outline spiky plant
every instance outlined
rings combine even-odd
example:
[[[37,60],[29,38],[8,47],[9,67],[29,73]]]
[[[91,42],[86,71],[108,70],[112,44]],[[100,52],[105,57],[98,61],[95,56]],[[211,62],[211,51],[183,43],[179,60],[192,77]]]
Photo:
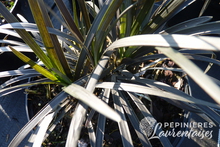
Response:
[[[28,0],[35,23],[20,22],[6,9],[4,5],[0,3],[0,12],[8,22],[0,27],[1,33],[9,34],[23,40],[23,42],[4,39],[0,42],[10,45],[0,48],[2,52],[12,52],[30,66],[13,71],[1,72],[1,77],[11,76],[15,77],[1,85],[0,95],[3,96],[15,91],[23,89],[33,94],[32,87],[43,85],[54,87],[61,87],[58,94],[41,109],[17,134],[10,142],[11,147],[18,146],[28,134],[32,134],[26,145],[41,146],[45,140],[59,122],[65,117],[71,117],[68,133],[65,143],[66,147],[82,144],[83,137],[88,136],[90,145],[97,147],[112,143],[110,135],[115,132],[119,134],[124,147],[135,146],[155,146],[149,133],[155,130],[158,137],[163,128],[155,127],[156,122],[164,121],[152,110],[158,104],[165,108],[158,113],[172,112],[172,108],[182,114],[187,111],[196,112],[201,115],[205,114],[204,119],[220,124],[218,115],[214,112],[214,108],[219,108],[220,98],[219,100],[220,90],[216,83],[191,61],[191,59],[200,60],[210,63],[206,71],[210,68],[213,63],[219,65],[219,61],[202,55],[205,51],[213,54],[220,49],[220,37],[201,36],[211,33],[219,34],[218,27],[220,22],[208,22],[212,17],[199,17],[179,24],[170,28],[165,28],[166,22],[186,6],[193,2],[193,0],[176,0],[164,1],[155,9],[155,0],[110,0],[94,2],[95,1],[72,0],[73,12],[67,10],[62,0],[54,0],[63,18],[56,18],[67,31],[65,32],[55,29],[48,13],[57,16],[42,0]],[[188,91],[188,77],[192,78],[216,103],[213,103],[192,97]],[[33,52],[39,58],[38,62],[33,61],[21,52]],[[160,143],[164,146],[172,146],[170,140],[163,136],[159,136]],[[24,83],[16,83],[27,78],[31,81]],[[47,88],[49,95],[52,93],[51,88]],[[165,103],[169,108],[159,103]],[[173,121],[171,116],[167,121]],[[89,131],[80,131],[85,128]],[[47,142],[56,142],[55,139]],[[178,119],[182,121],[181,114]]]

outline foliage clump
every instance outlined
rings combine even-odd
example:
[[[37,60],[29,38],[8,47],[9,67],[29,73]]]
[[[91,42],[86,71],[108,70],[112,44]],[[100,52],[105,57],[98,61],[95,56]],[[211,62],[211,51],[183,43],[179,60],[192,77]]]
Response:
[[[220,34],[215,26],[220,22],[209,22],[213,17],[204,16],[185,21],[170,27],[166,23],[185,7],[191,4],[194,0],[175,0],[155,2],[154,0],[119,0],[93,1],[73,0],[69,11],[62,0],[54,0],[57,12],[52,11],[52,7],[47,7],[47,1],[39,0],[28,0],[35,23],[21,22],[9,12],[4,5],[0,2],[0,11],[7,23],[1,26],[2,33],[12,32],[13,37],[21,39],[23,41],[7,40],[7,36],[2,42],[4,47],[0,47],[1,52],[7,51],[12,52],[28,65],[13,71],[9,71],[7,75],[13,78],[1,85],[0,95],[7,95],[11,91],[24,88],[29,100],[29,112],[33,111],[31,119],[10,142],[9,146],[18,146],[27,135],[31,134],[26,145],[47,146],[52,145],[79,146],[83,144],[94,146],[158,146],[171,146],[175,141],[163,136],[155,140],[151,138],[151,131],[156,130],[156,138],[161,131],[171,128],[156,128],[155,124],[161,122],[185,122],[184,113],[193,112],[206,115],[205,119],[220,122],[217,114],[210,113],[213,108],[219,108],[220,100],[219,101],[220,89],[207,74],[214,63],[220,65],[219,61],[215,59],[215,51],[220,49],[219,43],[220,38],[208,36],[213,33]],[[194,98],[190,90],[189,77],[207,92],[216,103]],[[207,67],[203,72],[190,60],[201,60],[209,63]],[[27,51],[35,54],[39,61],[34,61],[22,53]],[[59,23],[59,29],[53,25]],[[204,13],[205,4],[200,14]],[[25,78],[28,82],[21,83]],[[207,58],[206,53],[212,55]],[[5,73],[0,73],[3,78]],[[17,16],[23,21],[23,17]]]

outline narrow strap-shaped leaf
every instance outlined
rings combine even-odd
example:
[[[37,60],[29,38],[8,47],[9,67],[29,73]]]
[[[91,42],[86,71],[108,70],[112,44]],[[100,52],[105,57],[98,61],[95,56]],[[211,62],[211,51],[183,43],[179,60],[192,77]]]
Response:
[[[172,93],[175,93],[182,96],[182,97],[187,96],[189,96],[183,92],[176,89],[175,88],[168,85],[164,83],[158,81],[146,79],[143,79],[135,78],[135,80],[124,80],[132,83],[137,83],[141,82],[140,83],[145,85],[152,86],[168,91]],[[188,103],[180,102],[170,99],[163,99],[169,102],[171,102],[171,104],[175,104],[176,106],[180,106],[179,107],[184,109],[185,110],[193,112],[199,113],[203,112],[198,108],[196,108],[196,107],[189,104]],[[163,98],[162,96],[161,98]]]
[[[9,34],[16,37],[21,37],[19,36],[13,31],[7,30],[10,29],[25,29],[27,31],[35,32],[39,32],[39,31],[36,24],[31,23],[15,22],[14,23],[6,24],[0,26],[0,30],[2,33]],[[47,28],[49,33],[52,34],[63,37],[63,38],[67,38],[75,42],[80,44],[81,46],[82,44],[82,43],[74,37],[69,35],[54,28],[48,27]],[[3,29],[6,28],[8,29]]]
[[[129,68],[133,66],[141,63],[149,60],[154,60],[155,59],[167,57],[163,54],[152,54],[154,55],[142,56],[137,58],[131,59],[133,60],[129,63],[128,68]]]
[[[94,17],[92,18],[95,18],[97,14],[98,14],[100,10],[96,4],[91,1],[85,1],[89,14],[90,14]]]
[[[167,57],[163,54],[153,54],[155,55],[151,55],[138,58],[134,59],[129,63],[128,68],[135,65],[136,64],[140,64],[142,62],[148,61],[154,59]],[[195,60],[207,62],[217,64],[215,65],[220,65],[220,61],[219,60],[210,58],[205,56],[199,55],[188,54],[184,54],[184,57],[185,55],[188,59],[193,60]]]
[[[181,5],[182,4],[186,1],[184,0],[171,0],[167,5],[163,7],[161,11],[150,21],[150,23],[145,26],[142,31],[142,34],[147,34],[148,32],[148,34],[152,33],[158,29],[170,16],[172,14],[177,10],[178,10]]]
[[[59,81],[56,76],[55,76],[50,72],[44,68],[40,66],[33,61],[29,58],[23,54],[17,51],[11,47],[9,46],[10,48],[16,56],[17,56],[23,61],[28,64],[34,69],[49,79],[53,81],[57,82]]]
[[[57,69],[62,73],[65,75],[69,76],[71,78],[72,74],[71,76],[70,70],[68,66],[59,43],[57,37],[53,35],[50,35],[47,29],[47,26],[52,26],[50,20],[44,7],[38,3],[39,2],[33,0],[29,0],[29,4],[34,17],[35,21],[36,22],[42,38],[42,40],[47,51],[49,57],[54,67],[53,68]],[[46,19],[47,21],[44,20]]]
[[[71,84],[71,85],[63,89],[63,90],[71,95],[75,98],[79,99],[80,100],[84,103],[86,104],[95,110],[109,118],[118,122],[120,121],[120,116],[105,103],[98,98],[90,92],[84,88],[75,84]],[[96,106],[98,105],[99,107]]]
[[[151,18],[155,17],[157,14],[158,16],[158,14],[164,6],[166,3],[167,5],[168,0],[161,0],[163,1],[159,1],[154,4],[154,8],[156,5],[157,9],[156,7],[155,10],[151,16]]]
[[[199,14],[199,17],[203,15],[204,11],[208,8],[209,4],[211,1],[212,0],[205,0],[204,4]]]
[[[205,54],[205,55],[208,54],[214,54],[214,52],[209,50],[204,50],[200,49],[202,50],[198,49],[180,49],[179,52],[185,54],[200,54],[198,55]]]
[[[115,31],[114,28],[115,30],[115,25],[117,25],[118,21],[121,20],[120,27],[120,38],[122,38],[126,36],[130,36],[131,31],[132,19],[131,15],[132,11],[131,13],[133,7],[135,7],[138,2],[138,1],[132,4],[129,3],[129,1],[126,1],[126,3],[130,4],[129,6],[120,13],[114,21],[113,21],[105,32],[105,35],[103,36],[110,36],[113,37],[113,40],[117,38],[117,37],[113,35],[114,36],[110,35],[112,34],[111,32]],[[127,50],[124,54],[124,50],[122,47],[119,51],[120,56],[122,59],[122,57],[127,55],[128,54],[129,54]],[[100,52],[100,55],[103,51],[104,52],[104,50]],[[103,39],[102,41],[104,41]]]
[[[102,146],[103,142],[103,136],[104,138],[103,134],[104,135],[103,133],[105,129],[101,127],[105,126],[106,117],[104,115],[100,114],[99,113],[99,118],[103,120],[105,122],[99,122],[100,124],[97,123],[96,135],[94,129],[92,125],[93,125],[91,121],[96,111],[93,109],[92,109],[89,114],[85,123],[85,127],[89,128],[88,129],[88,132],[90,140],[91,147],[92,146],[96,146],[94,147],[101,146]],[[102,89],[102,91],[99,95],[99,99],[100,97],[104,102],[108,103],[109,99],[109,96],[110,90],[106,89]],[[102,126],[99,126],[100,125]],[[98,137],[100,138],[97,138]]]
[[[74,113],[73,117],[72,117],[69,129],[68,134],[66,141],[65,147],[68,147],[77,146],[78,140],[80,136],[81,131],[83,124],[83,123],[85,120],[85,114],[87,110],[88,106],[85,104],[81,102],[79,102],[76,107]]]
[[[36,135],[36,136],[33,141],[33,147],[41,147],[42,144],[44,140],[44,136],[50,123],[52,120],[55,114],[55,112],[48,114],[40,123],[37,127],[35,131],[34,135]],[[30,144],[32,141],[29,141]]]
[[[67,98],[68,94],[64,92],[62,92],[58,95],[46,105],[27,123],[17,134],[10,143],[9,146],[10,147],[20,146],[19,145],[20,143],[31,130],[46,116],[52,111],[63,101]]]
[[[55,2],[60,11],[62,16],[66,22],[69,28],[71,29],[69,29],[74,35],[75,33],[76,38],[77,36],[78,38],[82,43],[84,40],[84,39],[81,33],[78,29],[73,19],[72,18],[71,14],[70,14],[62,0],[55,0]]]
[[[212,16],[204,16],[200,17],[192,19],[179,23],[178,24],[168,28],[161,32],[163,35],[163,33],[167,33],[172,34],[174,32],[178,32],[180,30],[184,30],[184,29],[193,27],[208,21],[212,19]]]
[[[123,38],[116,41],[111,44],[106,51],[106,52],[110,50],[122,47],[135,46],[154,46],[169,47],[178,48],[191,49],[206,50],[215,51],[219,51],[220,46],[218,43],[220,40],[219,38],[215,37],[196,36],[180,35],[164,35],[154,34],[150,34],[148,35],[139,35],[128,37]]]
[[[10,34],[10,36],[13,36],[17,38],[21,38],[18,34],[18,33],[12,30],[10,30],[2,28],[2,26],[3,26],[5,25],[1,25],[0,28],[0,32],[3,34]]]
[[[85,104],[80,102],[77,106],[75,110],[74,116],[72,118],[69,131],[68,134],[66,143],[66,147],[76,146],[77,144],[78,138],[79,140],[80,133],[82,126],[84,119],[85,121],[85,116],[88,106]],[[99,63],[92,74],[91,74],[90,78],[87,82],[86,89],[92,92],[95,88],[95,86],[100,77],[102,72],[103,72],[105,66],[108,62],[109,58],[109,56],[103,56]]]
[[[99,60],[99,63],[96,67],[88,82],[86,90],[87,89],[91,91],[94,91],[96,83],[97,83],[101,75],[105,68],[105,66],[108,62],[109,60],[109,56],[103,56],[102,59]]]
[[[0,72],[0,78],[5,77],[16,76],[20,75],[33,74],[38,74],[38,72],[32,69],[28,69],[24,70],[14,70],[4,71]]]
[[[20,22],[28,23],[28,22],[22,15],[18,14],[17,13],[17,17],[22,21]],[[40,37],[40,35],[39,34],[35,32],[31,32],[31,33],[34,37],[35,38],[41,40]]]
[[[197,60],[207,62],[209,63],[205,71],[203,72],[206,73],[211,69],[211,68],[213,64],[215,64],[220,65],[220,61],[215,59],[216,57],[214,53],[213,55],[212,53],[211,58],[203,56],[195,55],[185,55],[188,59],[195,60]]]
[[[132,25],[132,29],[131,36],[138,34],[139,34],[140,29],[141,25],[145,25],[141,23],[145,22],[144,19],[148,19],[147,20],[146,22],[148,23],[149,21],[152,9],[153,6],[155,1],[153,0],[144,0],[146,1],[141,1],[144,3],[142,9],[140,9],[140,11],[137,16],[137,17],[134,21]]]
[[[207,115],[203,117],[206,121],[206,117],[208,116],[208,120],[210,118],[220,125],[220,117],[219,113],[218,113],[209,107],[200,105],[196,105],[197,107],[201,109],[204,113],[205,114]],[[214,122],[213,124],[215,124]]]
[[[141,112],[142,114],[145,118],[144,119],[149,123],[147,124],[152,124],[149,122],[155,122],[155,123],[157,122],[154,117],[153,117],[149,111],[139,98],[136,97],[135,94],[128,92],[127,92],[130,97],[136,105]],[[157,136],[161,136],[159,138],[164,147],[172,147],[172,145],[167,137],[159,135],[159,133],[163,131],[161,128],[157,127],[156,128],[154,124],[153,123],[151,127],[153,127],[156,132],[155,132]]]
[[[86,6],[85,1],[79,0],[77,0],[82,13],[84,21],[85,21],[85,26],[87,30],[89,30],[91,25],[91,24],[88,11],[86,8]]]
[[[54,53],[55,53],[58,59],[58,61],[55,61],[58,63],[60,72],[61,73],[66,77],[70,79],[69,80],[70,82],[73,78],[71,70],[64,55],[64,50],[62,49],[57,36],[52,34],[50,34],[51,39],[53,43],[55,51]],[[47,10],[44,5],[43,0],[39,0],[40,7],[44,15],[43,16],[46,23],[46,26],[53,28],[53,25],[48,14]],[[49,34],[49,31],[48,32]]]
[[[120,38],[122,38],[122,37],[130,35],[131,26],[132,22],[131,19],[133,19],[131,16],[131,11],[129,11],[129,12],[120,18]],[[127,1],[123,3],[121,7],[123,11],[124,9],[130,5],[131,5],[131,0],[127,0]],[[129,17],[126,16],[130,15],[129,16]],[[114,25],[115,27],[115,24]]]
[[[120,82],[101,82],[96,85],[97,88],[106,88],[118,90],[127,91],[133,92],[146,94],[158,96],[170,99],[177,100],[194,104],[204,105],[216,108],[219,108],[219,105],[212,103],[197,99],[190,96],[185,96],[183,97],[177,94],[168,92],[161,90],[150,87],[152,88],[147,87],[149,86],[144,86],[141,84],[122,83]]]
[[[35,85],[44,84],[57,84],[57,83],[50,81],[52,80],[46,79],[42,79],[44,80],[29,82],[30,83],[21,84],[14,86],[9,87],[1,89],[0,90],[0,96],[4,96],[11,93],[27,88]]]
[[[79,23],[78,16],[77,12],[78,8],[76,4],[76,0],[74,0],[72,1],[73,11],[73,18],[75,23],[78,28],[79,28]]]
[[[144,147],[151,147],[151,144],[146,136],[142,133],[139,124],[140,126],[140,123],[137,117],[137,116],[129,103],[127,98],[123,93],[119,91],[119,93],[121,97],[120,101],[127,115],[130,120],[130,123],[131,121],[133,128],[134,126],[134,130],[135,130],[137,135],[141,142]]]
[[[160,67],[154,67],[145,69],[146,71],[149,70],[156,70],[154,69],[163,70],[169,70],[177,72],[182,72],[184,71],[180,68],[174,68]],[[142,69],[141,71],[143,71]]]
[[[218,29],[220,25],[220,21],[216,21],[214,22],[210,22],[203,24],[198,25],[193,27],[186,28],[178,31],[178,30],[173,32],[173,34],[190,34],[194,35],[205,34],[210,34],[208,33],[212,34],[212,32],[218,31]]]
[[[122,105],[120,101],[121,98],[116,90],[111,90],[112,95],[114,103],[114,107],[115,109],[120,115],[122,119],[122,121],[118,122],[119,130],[120,132],[123,145],[123,146],[128,147],[133,147],[133,144],[130,131],[128,126],[124,111]]]
[[[112,21],[115,15],[117,10],[121,5],[123,1],[124,0],[111,0],[113,1],[109,1],[109,7],[103,6],[99,13],[97,17],[98,19],[99,17],[100,21],[97,28],[95,35],[96,38],[100,38],[95,40],[95,47],[93,52],[94,54],[94,61],[96,65],[103,52],[104,51],[100,50],[106,37],[105,35],[106,35],[105,31],[106,31],[109,25]],[[106,3],[108,2],[107,0]],[[99,15],[100,14],[102,15]],[[103,17],[100,17],[101,16]]]
[[[127,23],[126,26],[126,30],[124,30],[125,33],[126,31],[125,36],[130,36],[130,31],[131,31],[129,27],[130,26],[132,22],[130,22],[132,18],[128,18],[131,14],[129,13],[132,9],[138,2],[136,2],[132,4],[128,3],[129,4],[130,4],[127,8],[122,11],[118,17],[117,15],[117,18],[112,22],[108,28],[108,29],[105,34],[106,34],[107,37],[107,35],[110,31],[111,30],[112,30],[120,19],[121,18],[125,15],[126,15],[126,19],[123,19],[122,23],[120,24],[120,25],[125,22]],[[123,32],[123,28],[120,28],[120,34],[122,30],[122,34]],[[129,20],[126,20],[127,19]]]
[[[95,133],[93,125],[91,121],[89,121],[87,125],[88,135],[89,135],[90,145],[91,147],[95,147],[96,136]]]
[[[31,50],[29,46],[12,46],[13,48],[20,52],[32,52],[33,54],[33,50]],[[0,47],[0,52],[11,52],[11,49],[7,46],[3,46],[5,47]]]
[[[85,120],[85,116],[88,106],[86,104],[79,102],[75,110],[74,115],[72,118],[69,131],[68,134],[66,142],[66,147],[70,147],[78,145],[77,144],[77,142],[79,138],[81,129],[82,127],[83,121]],[[90,79],[93,79],[93,77],[95,81],[92,81],[87,84],[88,90],[93,91],[97,82],[99,78],[100,77],[96,76],[101,74],[98,72],[101,72],[100,68],[101,67],[102,71],[103,65],[104,67],[107,62],[101,63],[104,61],[101,61],[100,66],[94,72],[90,77]],[[88,79],[89,76],[86,76],[86,77],[79,81],[84,81],[85,78]],[[88,80],[85,81],[85,82],[86,83]]]
[[[65,115],[72,107],[72,103],[68,103],[70,104],[66,104],[65,108],[61,109],[62,110],[58,113],[56,118],[55,119],[49,127],[45,135],[44,136],[44,141],[50,134],[50,132],[51,134],[57,125],[58,124],[59,124],[61,120]]]
[[[6,44],[10,44],[17,45],[25,46],[27,44],[24,44],[24,43],[12,40],[0,40],[0,43]]]
[[[41,75],[40,73],[35,73],[37,74],[28,74],[13,78],[7,81],[1,85],[0,84],[0,88],[3,88],[8,86],[14,83],[19,82],[23,80],[27,79]]]
[[[26,42],[35,53],[45,64],[45,66],[47,66],[50,70],[52,67],[52,65],[50,60],[42,50],[39,46],[34,40],[30,34],[24,30],[19,30],[21,29],[15,31],[21,36],[21,38],[24,40],[25,44]],[[2,3],[0,3],[0,12],[6,20],[9,23],[18,22],[16,18],[8,11]]]
[[[100,114],[99,115],[97,124],[96,135],[96,142],[95,147],[101,147],[103,146],[103,142],[105,133],[103,132],[105,132],[105,128],[106,118],[104,115]],[[109,102],[110,91],[111,90],[107,89],[102,90],[104,91],[103,98],[102,96],[103,101],[107,103]]]
[[[202,118],[208,122],[212,122],[214,125],[215,123],[209,120],[210,118],[219,124],[220,124],[220,119],[219,112],[218,114],[215,110],[215,107],[214,109],[208,106],[206,106],[195,104],[195,106],[196,106],[202,110],[204,112],[202,116],[202,114],[199,114]],[[192,91],[190,87],[188,87],[185,92],[190,95],[192,95]],[[209,78],[212,79],[216,84],[220,85],[220,81],[212,77]]]

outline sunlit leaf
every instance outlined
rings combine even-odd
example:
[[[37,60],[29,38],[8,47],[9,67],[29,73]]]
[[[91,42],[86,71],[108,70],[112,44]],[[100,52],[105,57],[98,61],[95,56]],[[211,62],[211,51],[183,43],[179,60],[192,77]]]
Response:
[[[36,115],[21,129],[13,139],[10,143],[9,146],[10,147],[19,146],[19,145],[21,142],[25,137],[39,122],[44,119],[45,115],[46,116],[51,112],[56,109],[59,104],[67,98],[68,94],[64,92],[62,92],[58,95],[40,110],[37,115]]]
[[[150,89],[148,86],[144,86],[137,84],[126,83],[116,82],[101,82],[103,83],[99,83],[95,86],[98,88],[106,88],[118,90],[125,91],[140,93],[141,93],[158,96],[170,99],[177,100],[189,103],[196,104],[204,105],[209,106],[216,108],[219,108],[219,105],[212,103],[201,100],[195,98],[189,97],[191,96],[186,97],[186,96],[183,97],[179,95],[174,93],[170,93],[165,91],[153,88],[151,87]]]
[[[34,69],[49,79],[53,80],[51,81],[55,81],[58,82],[59,81],[56,76],[55,76],[50,72],[44,68],[40,66],[33,61],[29,58],[23,54],[17,51],[11,47],[9,46],[10,48],[16,56],[17,56],[23,61],[28,64]]]
[[[118,122],[119,129],[121,136],[122,141],[124,146],[129,147],[133,147],[133,144],[130,131],[128,127],[128,124],[126,119],[124,110],[120,101],[121,98],[116,90],[111,90],[112,96],[113,96],[114,106],[115,109],[120,115],[122,119],[122,121]]]
[[[120,116],[105,103],[99,99],[94,95],[90,92],[88,91],[84,88],[75,84],[71,84],[71,85],[63,89],[64,91],[68,93],[75,98],[79,99],[80,100],[95,110],[104,115],[107,117],[112,118],[110,119],[117,121],[118,123],[121,119]],[[98,105],[99,107],[96,106]]]

